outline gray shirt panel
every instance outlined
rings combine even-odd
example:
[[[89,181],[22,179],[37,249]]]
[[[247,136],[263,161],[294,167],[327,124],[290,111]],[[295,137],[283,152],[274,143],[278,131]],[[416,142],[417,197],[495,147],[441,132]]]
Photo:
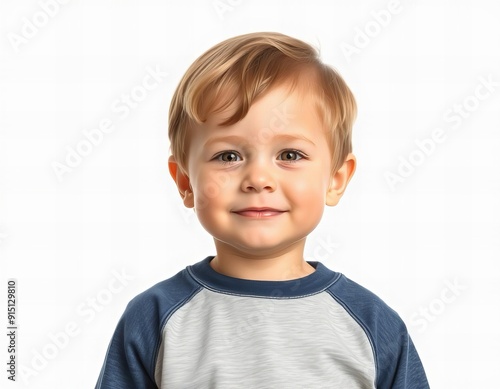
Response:
[[[305,297],[277,299],[260,297],[233,295],[203,289],[171,316],[163,329],[161,346],[159,350],[156,366],[156,383],[161,388],[349,388],[375,388],[375,361],[370,341],[362,328],[341,305],[325,291]]]

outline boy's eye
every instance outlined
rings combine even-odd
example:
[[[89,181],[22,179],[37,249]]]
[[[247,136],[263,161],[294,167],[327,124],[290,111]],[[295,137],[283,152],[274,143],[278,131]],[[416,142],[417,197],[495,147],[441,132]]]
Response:
[[[303,158],[303,155],[299,152],[295,150],[286,150],[280,154],[281,160],[288,162],[294,162]]]
[[[219,154],[216,158],[224,163],[228,163],[235,162],[238,157],[238,156],[236,153],[232,152],[226,152]]]

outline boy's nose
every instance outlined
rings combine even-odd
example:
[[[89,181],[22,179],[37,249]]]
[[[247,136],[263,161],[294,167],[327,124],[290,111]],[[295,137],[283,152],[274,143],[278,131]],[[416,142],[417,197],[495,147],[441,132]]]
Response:
[[[243,178],[241,185],[241,189],[245,192],[252,192],[250,191],[259,192],[266,190],[273,192],[276,188],[276,180],[272,173],[271,167],[261,162],[256,162],[248,165]]]

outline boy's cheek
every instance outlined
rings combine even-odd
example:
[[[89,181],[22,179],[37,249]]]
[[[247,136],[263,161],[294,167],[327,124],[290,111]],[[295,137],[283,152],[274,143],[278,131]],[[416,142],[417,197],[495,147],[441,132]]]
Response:
[[[222,194],[222,188],[214,182],[204,182],[198,184],[193,190],[195,207],[197,211],[206,211],[210,207],[214,207],[220,198]]]

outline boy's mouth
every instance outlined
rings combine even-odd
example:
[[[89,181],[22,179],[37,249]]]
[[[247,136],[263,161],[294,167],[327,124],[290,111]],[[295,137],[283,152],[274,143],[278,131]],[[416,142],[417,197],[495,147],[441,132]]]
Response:
[[[239,215],[247,217],[258,217],[256,218],[268,217],[277,216],[287,211],[285,211],[271,208],[247,208],[239,210],[235,211],[231,211],[238,214]]]

